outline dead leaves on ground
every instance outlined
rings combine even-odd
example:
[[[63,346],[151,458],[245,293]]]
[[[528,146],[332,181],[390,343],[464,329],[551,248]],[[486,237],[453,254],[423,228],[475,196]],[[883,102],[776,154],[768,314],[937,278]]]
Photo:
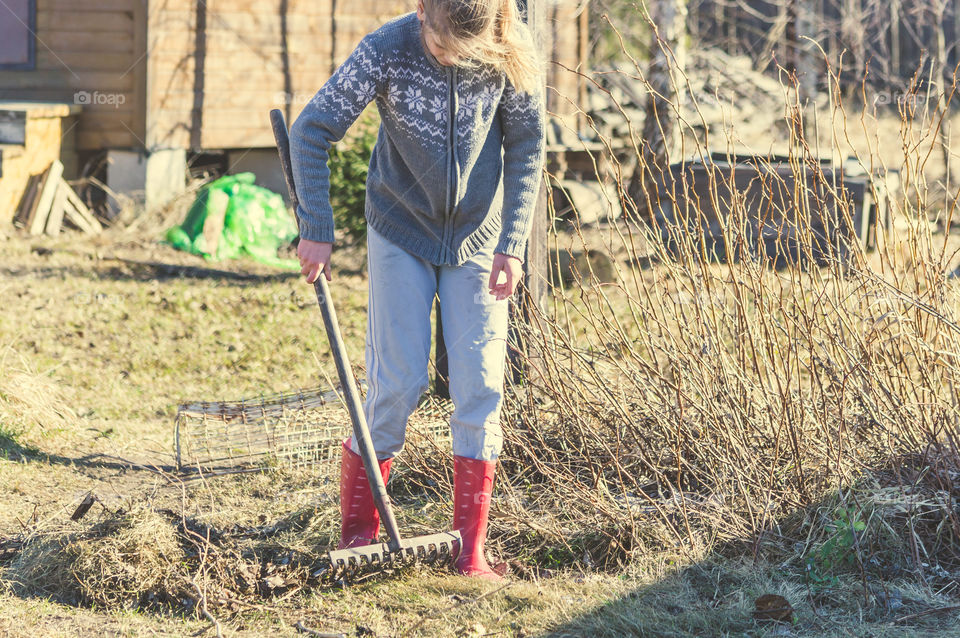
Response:
[[[790,623],[793,619],[793,609],[789,602],[783,597],[775,594],[764,594],[756,599],[755,604],[755,610],[752,616],[759,621],[769,621]]]

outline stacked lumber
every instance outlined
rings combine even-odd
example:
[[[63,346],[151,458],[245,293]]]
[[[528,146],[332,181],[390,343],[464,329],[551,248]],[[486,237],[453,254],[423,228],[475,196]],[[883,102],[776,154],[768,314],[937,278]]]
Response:
[[[59,234],[65,222],[86,233],[96,234],[102,230],[102,226],[82,200],[68,183],[63,180],[63,163],[55,160],[45,172],[31,177],[13,223],[34,235],[45,234],[53,236]]]

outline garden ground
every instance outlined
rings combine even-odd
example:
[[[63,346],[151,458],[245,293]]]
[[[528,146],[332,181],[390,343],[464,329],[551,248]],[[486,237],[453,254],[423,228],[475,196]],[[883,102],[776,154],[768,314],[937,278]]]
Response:
[[[318,557],[337,531],[335,468],[324,466],[185,481],[173,471],[172,433],[178,401],[236,399],[321,385],[334,374],[311,290],[294,276],[246,262],[215,266],[244,276],[205,272],[203,260],[175,252],[142,236],[113,231],[95,240],[68,234],[57,240],[14,237],[0,244],[0,336],[0,493],[6,494],[0,513],[0,539],[53,529],[71,533],[131,512],[170,510],[220,528],[282,524],[285,531],[270,542]],[[771,556],[716,551],[693,562],[666,546],[617,574],[570,568],[523,573],[501,585],[469,580],[435,568],[345,587],[296,587],[219,606],[208,617],[196,609],[197,597],[180,605],[134,605],[118,593],[115,606],[108,591],[76,595],[70,563],[51,559],[39,568],[14,555],[0,562],[0,633],[11,636],[140,635],[303,635],[297,627],[348,635],[497,636],[957,636],[958,599],[907,582],[886,582],[881,590],[846,574],[812,593],[809,576]],[[334,291],[348,350],[361,362],[366,296],[361,254],[343,250],[336,255]],[[792,623],[765,623],[753,619],[754,599],[768,593],[783,595],[795,610]],[[90,491],[99,499],[84,519],[71,524],[70,515]],[[400,525],[422,525],[431,515],[404,511]],[[163,540],[144,525],[138,551]]]

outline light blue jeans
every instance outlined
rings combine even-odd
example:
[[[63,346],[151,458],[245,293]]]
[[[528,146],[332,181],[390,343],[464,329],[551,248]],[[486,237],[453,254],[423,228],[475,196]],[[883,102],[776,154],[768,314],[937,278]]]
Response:
[[[368,226],[367,235],[369,287],[366,357],[368,391],[364,408],[377,456],[381,460],[395,456],[403,449],[407,421],[429,383],[428,368],[431,345],[431,310],[435,296],[439,298],[448,363],[450,393],[454,406],[451,422],[454,455],[489,461],[495,460],[501,451],[503,437],[500,423],[506,356],[508,301],[495,301],[488,288],[496,238],[461,266],[436,266],[397,247]],[[358,453],[356,442],[351,438],[351,448]]]

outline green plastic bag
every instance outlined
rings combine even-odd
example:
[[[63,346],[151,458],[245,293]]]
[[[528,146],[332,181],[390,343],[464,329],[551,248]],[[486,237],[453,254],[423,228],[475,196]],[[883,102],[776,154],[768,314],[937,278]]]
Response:
[[[267,189],[254,185],[255,177],[254,173],[241,173],[223,177],[203,187],[198,193],[183,222],[167,231],[165,241],[176,248],[214,260],[230,259],[248,256],[262,263],[292,270],[299,270],[300,266],[298,260],[277,258],[277,252],[280,247],[293,241],[298,233],[295,221],[288,212],[281,196]]]

